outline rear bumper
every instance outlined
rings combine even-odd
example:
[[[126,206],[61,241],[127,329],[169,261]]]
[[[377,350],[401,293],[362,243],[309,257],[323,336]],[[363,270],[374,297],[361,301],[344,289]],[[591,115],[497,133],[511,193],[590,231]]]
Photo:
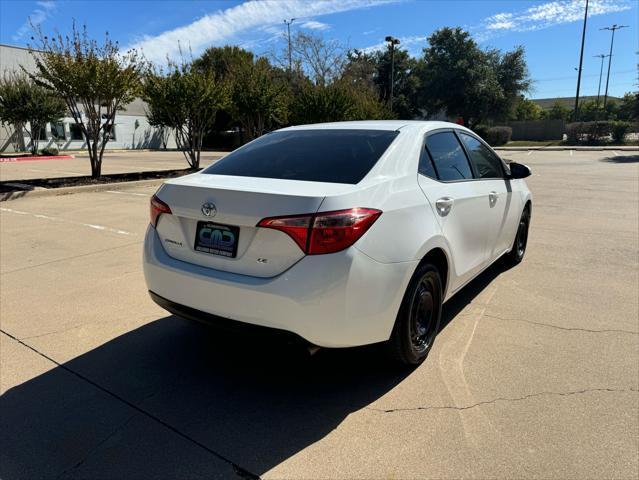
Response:
[[[238,322],[291,332],[313,344],[324,347],[346,347],[380,342],[389,338],[405,289],[418,262],[384,263],[377,262],[355,248],[328,255],[306,256],[282,274],[271,278],[261,278],[230,273],[203,267],[178,260],[167,255],[154,228],[148,227],[144,247],[144,272],[148,289],[157,298],[162,298],[160,305],[179,316],[203,320],[214,320],[218,325],[228,319],[230,326]]]
[[[149,290],[149,295],[155,303],[169,312],[181,318],[206,324],[231,333],[251,335],[262,340],[279,340],[291,343],[303,344],[307,342],[296,334],[283,330],[265,327],[237,321],[222,317],[198,310],[173,302],[158,295]]]

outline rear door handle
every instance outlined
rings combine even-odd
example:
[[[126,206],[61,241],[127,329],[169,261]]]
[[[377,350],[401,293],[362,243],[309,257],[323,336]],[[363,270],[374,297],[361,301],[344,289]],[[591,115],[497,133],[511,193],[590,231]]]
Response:
[[[453,205],[454,201],[451,197],[442,197],[435,202],[436,206],[437,212],[440,216],[444,217],[448,215]]]
[[[491,207],[495,205],[497,203],[499,196],[498,198],[498,193],[494,191],[490,191],[492,192],[489,192],[489,203]]]

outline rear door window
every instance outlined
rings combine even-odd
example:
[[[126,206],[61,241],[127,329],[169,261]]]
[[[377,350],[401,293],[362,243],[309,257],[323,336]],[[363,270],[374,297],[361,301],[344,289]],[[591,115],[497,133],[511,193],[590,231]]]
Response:
[[[462,147],[452,130],[429,135],[426,140],[426,145],[432,159],[440,181],[456,181],[473,178],[472,170]]]
[[[503,178],[504,176],[501,161],[492,151],[477,139],[467,134],[460,132],[459,134],[464,144],[477,173],[480,178]]]
[[[230,154],[204,170],[203,173],[222,175],[337,183],[355,184],[363,179],[398,135],[398,131],[346,129],[318,129],[314,130],[297,130],[274,132],[263,136]]]

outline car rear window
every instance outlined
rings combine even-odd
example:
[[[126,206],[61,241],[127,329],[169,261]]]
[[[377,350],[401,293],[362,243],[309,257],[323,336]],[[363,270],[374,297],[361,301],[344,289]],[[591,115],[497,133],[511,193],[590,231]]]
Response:
[[[263,136],[230,154],[204,170],[203,173],[222,175],[337,183],[355,184],[362,180],[397,136],[399,132],[380,130],[316,129],[318,130],[297,130],[274,132]]]

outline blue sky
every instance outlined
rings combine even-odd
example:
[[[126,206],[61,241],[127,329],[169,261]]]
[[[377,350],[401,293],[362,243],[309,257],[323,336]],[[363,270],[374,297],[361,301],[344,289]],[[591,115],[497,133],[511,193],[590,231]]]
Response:
[[[397,36],[411,53],[418,56],[427,44],[426,37],[436,29],[445,26],[460,26],[471,31],[482,47],[507,50],[519,45],[524,45],[534,86],[529,95],[534,98],[574,95],[585,0],[532,1],[324,0],[257,0],[252,2],[191,0],[175,1],[107,1],[55,0],[33,1],[0,0],[0,43],[26,46],[32,32],[26,19],[41,26],[44,32],[67,31],[74,17],[79,24],[86,23],[95,37],[107,31],[125,47],[140,47],[147,58],[162,63],[167,56],[177,56],[177,44],[190,47],[195,56],[209,45],[239,44],[259,54],[266,54],[285,48],[283,19],[296,17],[291,28],[311,31],[339,41],[351,48],[377,49],[386,35]],[[598,30],[613,23],[630,25],[616,33],[610,88],[610,95],[620,95],[627,91],[636,90],[639,43],[639,2],[635,0],[591,0],[584,58],[583,95],[597,95],[600,61],[594,55],[608,52],[611,32]]]

